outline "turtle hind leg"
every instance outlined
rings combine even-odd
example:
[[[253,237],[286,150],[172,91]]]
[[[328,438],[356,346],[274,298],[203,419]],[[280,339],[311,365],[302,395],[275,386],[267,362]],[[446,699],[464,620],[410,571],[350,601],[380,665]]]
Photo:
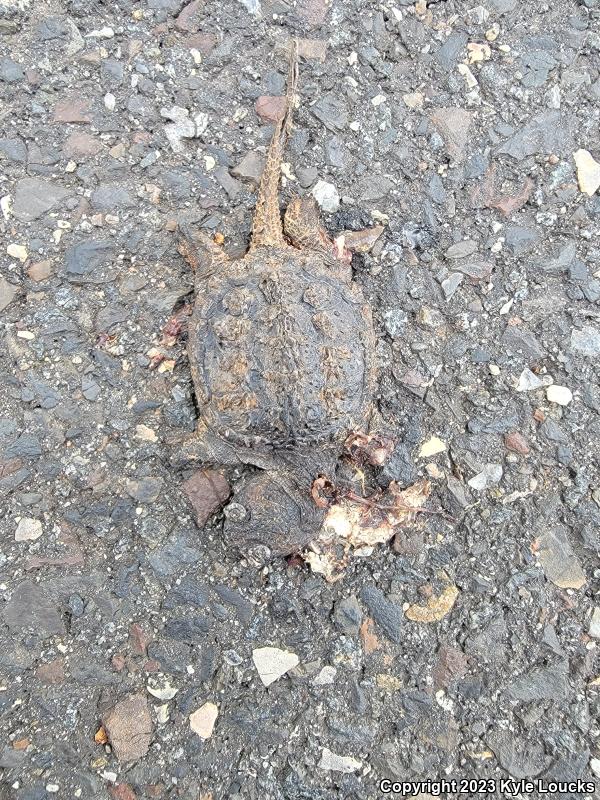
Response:
[[[327,266],[337,271],[340,278],[347,282],[351,279],[350,265],[351,261],[351,253],[343,246],[343,240],[331,240],[321,223],[318,207],[313,197],[308,195],[301,198],[297,196],[292,199],[287,208],[284,219],[284,232],[292,244],[299,249],[311,251],[319,254]]]
[[[193,271],[196,285],[205,278],[219,271],[229,260],[227,254],[206,231],[198,231],[193,234],[186,232],[181,235],[177,244],[178,251],[184,258]]]
[[[247,465],[257,467],[261,469],[275,469],[276,459],[268,453],[262,453],[255,449],[245,447],[241,448],[207,429],[201,423],[197,431],[174,437],[167,443],[171,448],[170,464],[177,469],[182,469],[193,464],[224,466],[238,468]]]
[[[326,233],[321,224],[317,204],[312,196],[308,195],[302,197],[295,196],[289,203],[284,216],[284,232],[293,245],[301,249],[322,250],[328,250],[331,245]]]

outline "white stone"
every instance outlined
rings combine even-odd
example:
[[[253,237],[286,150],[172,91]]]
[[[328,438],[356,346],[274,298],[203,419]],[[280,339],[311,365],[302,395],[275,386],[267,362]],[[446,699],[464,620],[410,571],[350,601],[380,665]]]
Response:
[[[592,758],[590,761],[590,767],[592,771],[596,776],[600,777],[600,759],[598,758]]]
[[[116,96],[109,92],[105,94],[104,99],[104,104],[107,110],[111,112],[115,110],[116,104]]]
[[[543,386],[543,382],[529,369],[525,368],[519,377],[516,387],[516,392],[527,392],[535,390]]]
[[[20,519],[15,532],[15,540],[20,541],[37,540],[42,535],[43,529],[42,524],[38,519],[24,517]]]
[[[319,673],[315,677],[313,681],[314,685],[329,685],[333,684],[337,673],[337,669],[332,666],[328,665],[323,667]]]
[[[6,251],[8,255],[21,261],[21,262],[25,262],[28,257],[28,252],[25,246],[16,244],[8,244]]]
[[[600,639],[600,607],[595,607],[590,621],[589,629],[589,633],[593,638]]]
[[[549,402],[557,404],[557,405],[566,406],[570,404],[573,398],[571,390],[567,387],[556,385],[550,385],[546,391],[546,396]]]
[[[176,695],[179,689],[170,685],[166,678],[160,681],[155,679],[150,679],[147,685],[147,691],[154,697],[161,700],[170,700]]]
[[[140,440],[145,441],[152,442],[156,442],[158,438],[154,430],[143,424],[137,424],[136,427],[136,432],[135,437]]]
[[[468,481],[468,485],[479,492],[491,485],[497,484],[501,480],[503,473],[502,465],[492,463],[485,466],[483,470]]]
[[[194,712],[190,716],[189,720],[191,729],[201,738],[205,740],[211,738],[215,723],[219,713],[218,708],[213,702],[207,702]]]
[[[577,170],[577,175],[579,187],[581,191],[589,196],[593,196],[600,186],[600,163],[596,162],[589,152],[583,149],[579,149],[573,154]]]
[[[424,103],[424,95],[420,92],[413,92],[411,93],[407,93],[402,96],[403,101],[408,108],[415,109],[419,109],[423,107]]]
[[[256,16],[261,16],[261,6],[259,0],[239,0],[242,6],[244,6],[248,12]]]
[[[320,769],[345,773],[351,773],[356,771],[362,767],[362,762],[348,756],[341,756],[332,752],[327,748],[323,748],[321,759],[318,765]]]
[[[86,35],[86,38],[102,38],[106,39],[113,38],[115,34],[113,28],[106,26],[100,29],[94,30]]]
[[[420,458],[426,458],[444,452],[446,449],[446,442],[435,436],[433,436],[423,443],[418,454]]]
[[[289,651],[285,651],[274,647],[265,647],[255,649],[252,654],[254,663],[263,684],[267,686],[277,680],[291,669],[295,667],[299,664],[299,659],[297,655]]]
[[[338,191],[334,185],[325,181],[319,180],[313,188],[311,193],[322,210],[328,213],[334,213],[338,211],[340,203]]]

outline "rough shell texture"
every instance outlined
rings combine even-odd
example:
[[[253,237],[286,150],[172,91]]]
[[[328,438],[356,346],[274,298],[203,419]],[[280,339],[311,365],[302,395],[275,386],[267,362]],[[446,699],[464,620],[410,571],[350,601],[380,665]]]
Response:
[[[370,312],[360,291],[339,268],[327,266],[319,254],[287,247],[251,251],[243,260],[226,263],[198,286],[189,339],[189,357],[201,416],[208,428],[240,446],[267,446],[277,449],[341,440],[349,430],[363,425],[371,404],[373,389],[373,360],[374,342]]]

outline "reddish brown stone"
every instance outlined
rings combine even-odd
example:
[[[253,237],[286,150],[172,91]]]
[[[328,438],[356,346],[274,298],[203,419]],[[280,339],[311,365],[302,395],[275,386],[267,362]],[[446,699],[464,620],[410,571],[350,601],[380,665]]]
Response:
[[[437,660],[432,675],[435,689],[446,688],[454,681],[458,680],[466,674],[468,666],[468,657],[459,649],[443,644],[439,648],[437,655]]]
[[[124,655],[120,653],[117,653],[112,656],[111,663],[112,666],[115,671],[120,672],[125,668],[126,663],[126,659]]]
[[[209,518],[228,498],[231,490],[228,482],[222,474],[215,470],[197,470],[183,485],[183,489],[194,509],[198,526],[203,527]]]
[[[21,738],[23,739],[14,740],[12,744],[13,748],[18,751],[26,751],[30,744],[30,740],[27,738]]]
[[[149,784],[145,785],[144,789],[146,794],[149,798],[163,798],[165,789],[164,785],[159,783],[160,784]]]
[[[210,53],[218,43],[218,38],[215,34],[200,32],[191,35],[186,38],[184,43],[187,48],[198,50],[201,54],[206,55]]]
[[[129,696],[115,705],[110,711],[103,715],[102,724],[105,730],[116,757],[120,762],[131,762],[136,761],[145,756],[149,749],[152,733],[152,722],[145,693],[137,693]]]
[[[343,232],[344,240],[344,245],[350,250],[359,253],[365,253],[371,250],[384,231],[384,226],[378,225],[373,227],[355,231],[348,230]]]
[[[527,177],[519,191],[502,194],[498,191],[496,176],[497,166],[492,163],[481,181],[470,190],[470,200],[473,208],[497,208],[506,218],[526,204],[533,190],[535,184],[531,178]]]
[[[63,153],[68,158],[81,158],[95,155],[103,149],[102,144],[93,136],[85,132],[73,132],[66,140],[63,145]]]
[[[146,655],[148,645],[152,642],[153,637],[139,623],[134,623],[130,626],[129,633],[129,644],[133,653],[136,655]]]
[[[41,83],[41,75],[39,71],[33,68],[25,69],[25,74],[28,84],[36,86]]]
[[[63,683],[65,679],[64,664],[64,658],[57,658],[53,660],[38,666],[35,672],[36,677],[43,683],[47,685],[59,685]]]
[[[277,122],[283,117],[285,110],[285,97],[281,96],[261,96],[256,100],[255,107],[256,112],[264,121]]]
[[[36,262],[30,265],[27,272],[30,279],[36,282],[45,281],[52,273],[52,263],[49,259],[44,261]]]
[[[61,523],[61,531],[57,542],[65,548],[61,554],[50,556],[41,556],[35,555],[31,557],[25,562],[25,570],[32,570],[47,566],[59,566],[68,567],[83,566],[85,562],[84,554],[79,540],[74,530],[63,520]]]
[[[74,98],[72,99],[66,99],[58,102],[54,108],[53,120],[58,122],[73,123],[91,123],[91,118],[90,114],[91,106],[91,101],[85,98]]]
[[[192,0],[192,2],[185,6],[178,16],[175,22],[175,27],[179,30],[193,33],[199,30],[201,22],[201,13],[203,6],[203,0]]]
[[[510,194],[494,199],[490,207],[499,209],[503,215],[507,217],[524,206],[528,201],[534,187],[534,183],[528,176],[521,188],[516,194]]]
[[[360,635],[362,642],[364,654],[369,654],[379,649],[381,645],[379,640],[373,629],[373,619],[367,616],[363,621],[360,627]]]
[[[160,671],[161,667],[160,662],[154,659],[147,659],[143,666],[143,670],[148,673],[156,673]]]
[[[132,137],[134,144],[148,144],[151,140],[151,134],[146,131],[136,131]]]
[[[116,784],[113,786],[109,786],[108,791],[112,800],[137,800],[137,795],[129,784]]]
[[[530,450],[527,440],[518,432],[512,432],[505,435],[504,442],[507,449],[520,454],[525,455],[529,454]]]
[[[19,470],[23,465],[22,460],[18,458],[14,458],[4,461],[0,461],[0,479],[7,477],[13,474]]]
[[[299,0],[296,7],[296,12],[299,17],[312,28],[320,25],[325,21],[331,0]]]

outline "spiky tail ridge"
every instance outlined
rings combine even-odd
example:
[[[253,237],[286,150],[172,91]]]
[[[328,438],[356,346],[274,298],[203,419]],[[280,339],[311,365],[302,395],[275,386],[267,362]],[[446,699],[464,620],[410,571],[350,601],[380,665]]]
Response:
[[[285,243],[279,209],[279,186],[280,170],[285,146],[291,130],[296,97],[298,77],[298,42],[293,38],[291,46],[285,107],[283,115],[276,125],[267,153],[265,165],[260,182],[253,222],[251,245],[251,250],[259,247],[283,245]]]

